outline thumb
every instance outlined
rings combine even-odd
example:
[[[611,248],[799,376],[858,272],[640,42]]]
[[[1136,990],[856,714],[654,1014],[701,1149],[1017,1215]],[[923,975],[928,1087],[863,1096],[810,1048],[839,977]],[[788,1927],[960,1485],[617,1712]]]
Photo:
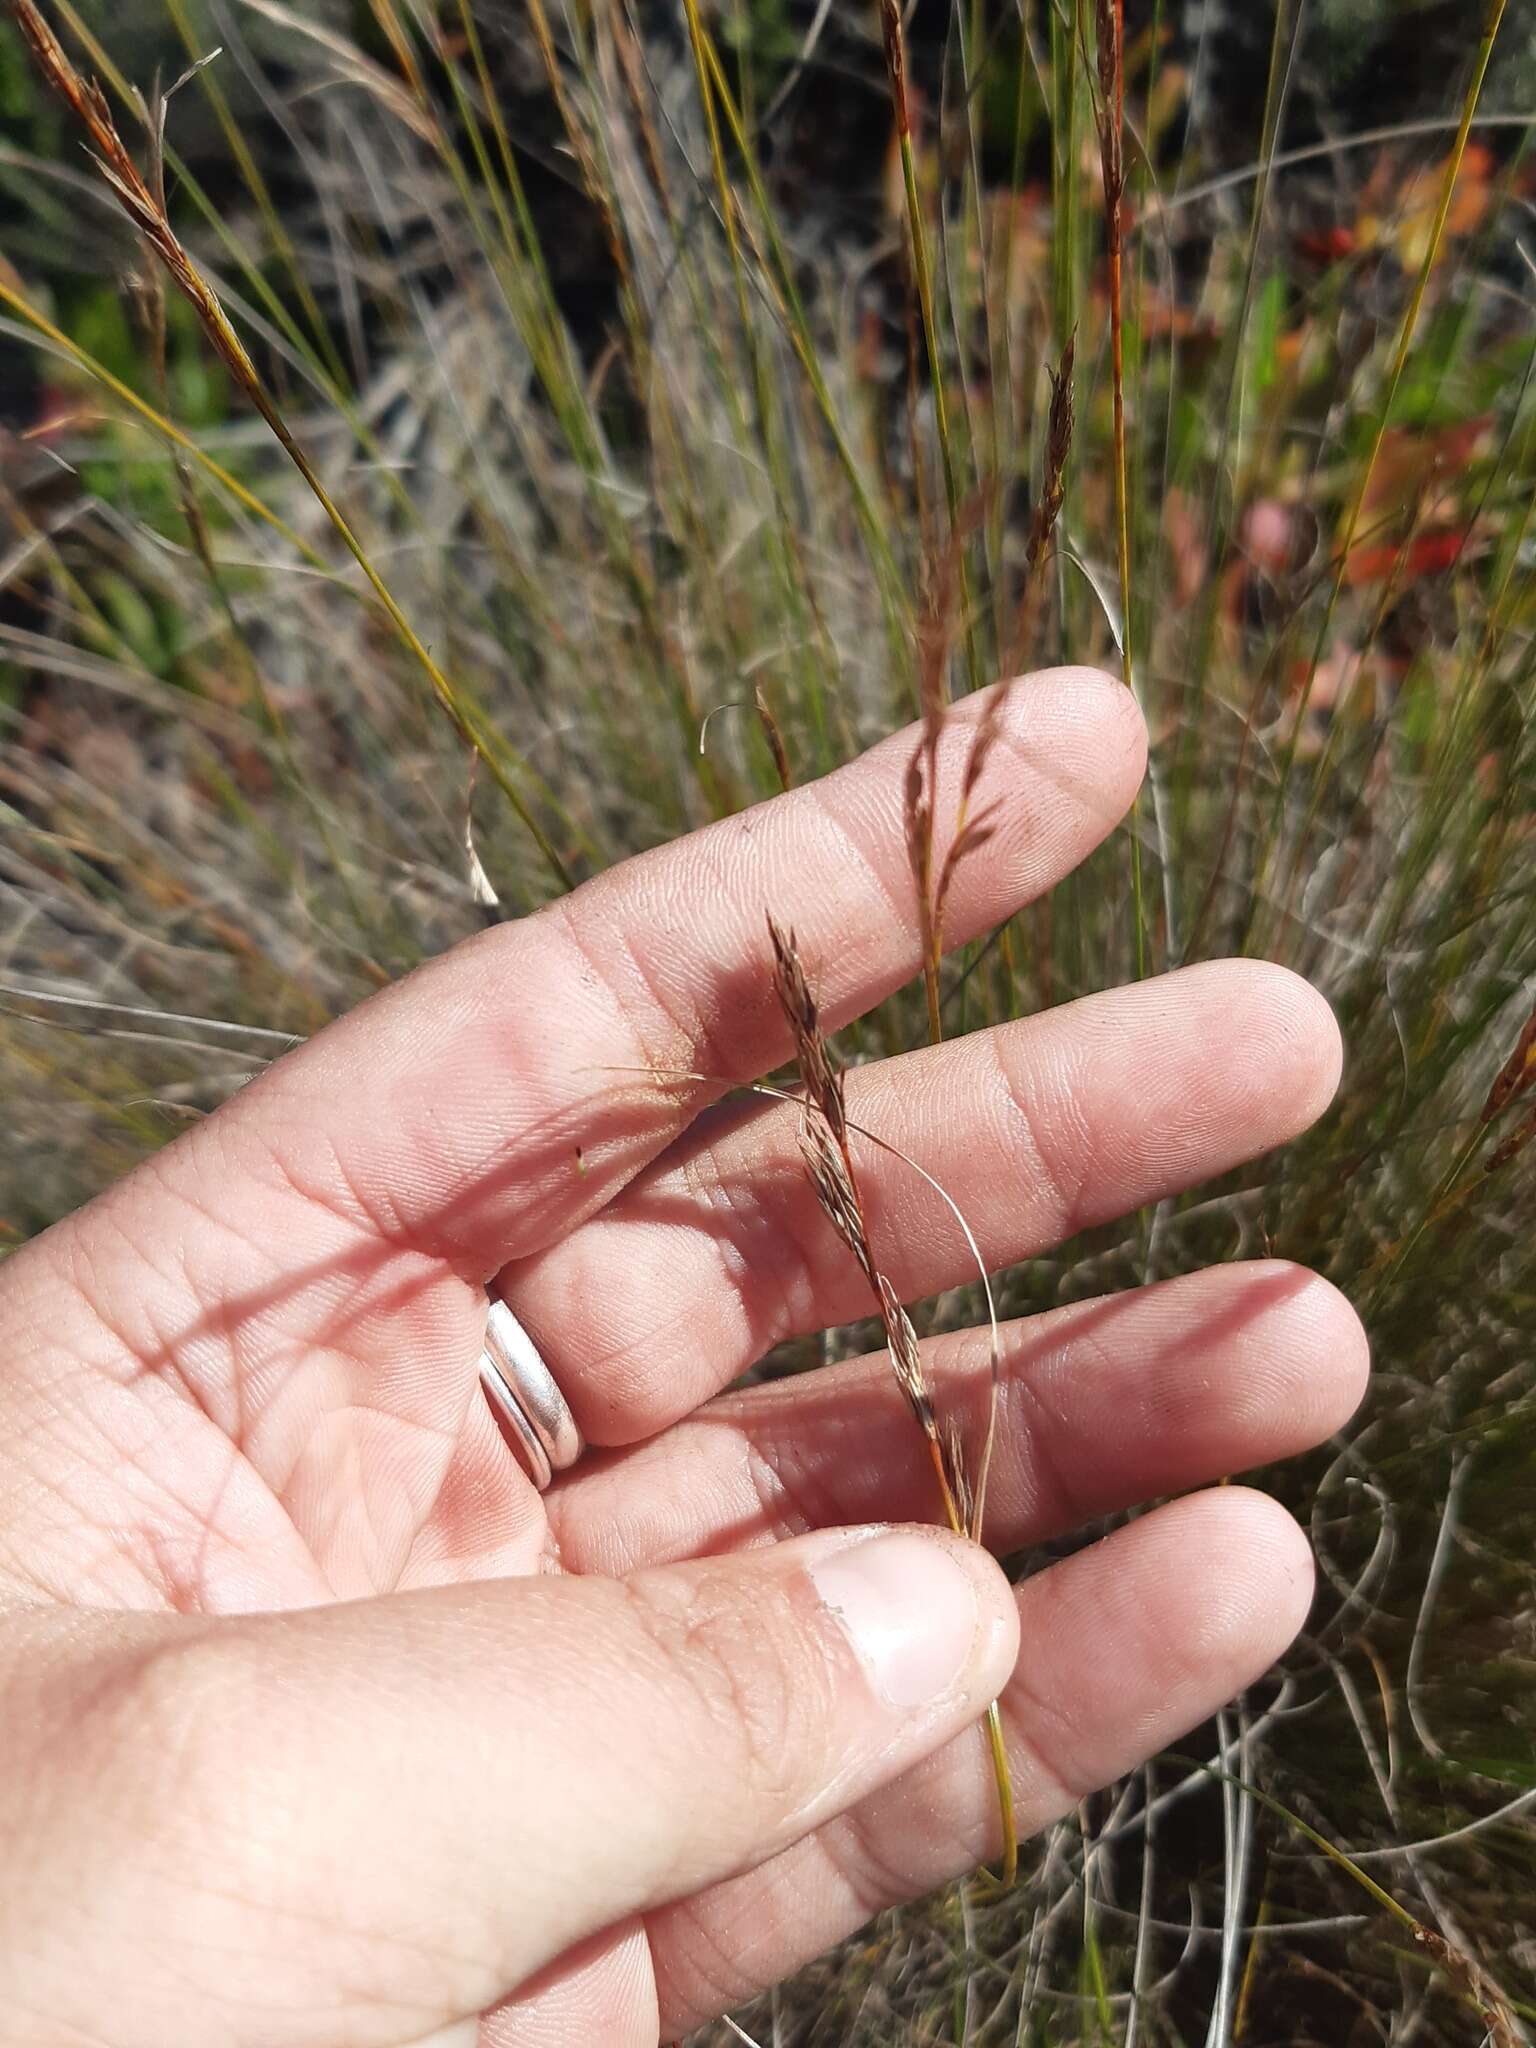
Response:
[[[99,1653],[64,1705],[70,1783],[84,1783],[90,1811],[62,1829],[56,1804],[40,1854],[70,1911],[51,1916],[33,1892],[25,1935],[30,1997],[44,2010],[73,2012],[83,1991],[81,1926],[110,1939],[104,1981],[135,1985],[131,2032],[113,2009],[122,2048],[205,2041],[208,2012],[279,2015],[286,2048],[335,2042],[341,1995],[356,2048],[413,2039],[491,2005],[578,1939],[630,1913],[681,1897],[768,1857],[963,1730],[1003,1688],[1017,1654],[1017,1616],[1007,1580],[982,1550],[929,1528],[822,1532],[761,1550],[641,1571],[624,1580],[550,1577],[485,1583],[232,1621],[161,1624],[128,1651],[128,1677],[103,1681]],[[77,1632],[51,1670],[54,1722],[80,1646]],[[231,2040],[265,2039],[236,2025]],[[80,2011],[82,2033],[103,2016]]]

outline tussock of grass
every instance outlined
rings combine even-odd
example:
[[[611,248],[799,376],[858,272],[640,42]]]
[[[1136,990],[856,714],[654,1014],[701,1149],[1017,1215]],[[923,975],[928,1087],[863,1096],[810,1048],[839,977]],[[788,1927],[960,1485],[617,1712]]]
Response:
[[[848,1040],[866,1058],[1191,960],[1244,950],[1295,966],[1336,1004],[1351,1054],[1344,1095],[1318,1130],[1278,1158],[999,1280],[1005,1315],[1263,1251],[1319,1266],[1367,1309],[1380,1369],[1349,1440],[1271,1484],[1311,1525],[1325,1585],[1308,1639],[1200,1742],[1226,1780],[1163,1758],[1032,1847],[1010,1898],[957,1894],[897,1916],[743,2023],[758,2037],[824,2042],[1476,2039],[1466,1990],[1527,2028],[1536,1999],[1536,1710],[1531,1018],[1536,971],[1536,835],[1531,502],[1536,481],[1527,134],[1502,58],[1531,33],[1519,0],[1476,6],[1438,117],[1311,139],[1292,128],[1316,87],[1321,12],[1277,0],[1255,162],[1236,161],[1208,107],[1212,52],[1161,37],[1170,10],[1084,0],[954,10],[936,50],[890,9],[772,41],[763,12],[687,5],[679,32],[616,8],[375,7],[364,47],[328,11],[171,0],[164,75],[212,52],[160,113],[144,57],[68,6],[46,9],[85,112],[113,183],[76,153],[0,163],[41,223],[0,270],[4,339],[34,350],[44,393],[0,473],[0,1067],[14,1126],[0,1225],[18,1241],[227,1093],[273,1052],[496,912],[515,915],[575,877],[828,768],[886,731],[1027,660],[1119,663],[1149,716],[1153,777],[1132,829],[1045,905],[941,967],[944,900],[920,744],[908,806],[929,973]],[[47,238],[123,282],[159,263],[184,295],[127,292],[129,341],[42,260]],[[881,109],[891,158],[855,161],[796,114],[832,77],[846,112]],[[1348,1852],[1430,1937],[1407,1933],[1267,1800]],[[225,156],[184,161],[200,98]],[[935,1326],[978,1319],[976,1289],[929,1307]]]

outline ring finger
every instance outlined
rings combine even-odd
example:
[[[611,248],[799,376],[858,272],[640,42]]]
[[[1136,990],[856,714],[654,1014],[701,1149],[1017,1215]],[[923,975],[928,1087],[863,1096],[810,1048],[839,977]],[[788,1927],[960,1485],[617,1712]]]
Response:
[[[1353,1309],[1328,1281],[1279,1261],[1217,1268],[1001,1326],[997,1441],[985,1534],[990,1547],[1004,1552],[1061,1535],[1101,1515],[1300,1453],[1341,1428],[1363,1396],[1368,1342]],[[720,1398],[653,1442],[583,1463],[547,1497],[551,1528],[565,1569],[615,1576],[681,1558],[786,1539],[816,1528],[937,1518],[939,1503],[926,1447],[883,1353]],[[959,1421],[967,1443],[979,1442],[989,1398],[990,1347],[986,1330],[971,1329],[924,1345],[925,1368],[939,1414]]]

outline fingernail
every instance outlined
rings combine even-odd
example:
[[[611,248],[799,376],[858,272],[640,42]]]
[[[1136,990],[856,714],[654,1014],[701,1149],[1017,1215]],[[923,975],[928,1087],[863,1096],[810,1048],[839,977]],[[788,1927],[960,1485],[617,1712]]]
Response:
[[[972,1578],[949,1547],[940,1541],[902,1530],[871,1536],[807,1567],[822,1603],[837,1617],[876,1689],[893,1707],[911,1708],[942,1697],[954,1687],[971,1661],[978,1629],[978,1606]]]

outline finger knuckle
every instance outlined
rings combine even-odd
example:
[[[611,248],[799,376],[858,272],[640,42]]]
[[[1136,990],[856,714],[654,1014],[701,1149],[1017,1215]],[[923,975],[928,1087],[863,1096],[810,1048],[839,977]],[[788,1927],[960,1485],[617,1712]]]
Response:
[[[705,1578],[693,1586],[683,1600],[642,1588],[635,1593],[644,1627],[666,1666],[672,1687],[686,1699],[686,1711],[674,1721],[675,1732],[695,1750],[702,1741],[744,1796],[774,1811],[793,1801],[804,1777],[807,1746],[814,1747],[832,1709],[825,1659],[814,1653],[787,1587],[756,1588],[749,1604]]]
[[[1077,1107],[1077,1089],[1066,1085],[1045,1094],[1040,1085],[1038,1063],[1030,1058],[1025,1042],[1015,1033],[996,1029],[984,1038],[992,1060],[998,1105],[1003,1113],[1005,1156],[1022,1152],[1024,1169],[1041,1229],[1057,1237],[1069,1235],[1085,1211],[1084,1190],[1087,1174],[1082,1161],[1092,1156],[1094,1132]],[[1068,1127],[1063,1134],[1054,1129],[1056,1118],[1065,1118]]]
[[[252,1854],[257,1835],[244,1823],[253,1794],[239,1758],[244,1709],[235,1696],[243,1682],[213,1629],[158,1626],[115,1630],[116,1641],[77,1647],[44,1643],[21,1684],[8,1687],[0,1710],[8,1728],[30,1729],[25,1776],[0,1803],[0,1826],[11,1840],[36,1838],[35,1881],[39,1898],[69,1896],[152,1949],[167,1925],[223,1927],[234,1894],[261,1889],[262,1873]],[[211,1901],[201,1872],[219,1871],[219,1897]]]
[[[129,1810],[120,1817],[145,1839],[157,1841],[171,1857],[182,1849],[247,1862],[264,1833],[249,1826],[250,1777],[240,1766],[241,1731],[252,1712],[261,1714],[259,1675],[221,1630],[178,1630],[140,1649],[85,1702],[88,1737],[99,1758],[113,1797]]]

